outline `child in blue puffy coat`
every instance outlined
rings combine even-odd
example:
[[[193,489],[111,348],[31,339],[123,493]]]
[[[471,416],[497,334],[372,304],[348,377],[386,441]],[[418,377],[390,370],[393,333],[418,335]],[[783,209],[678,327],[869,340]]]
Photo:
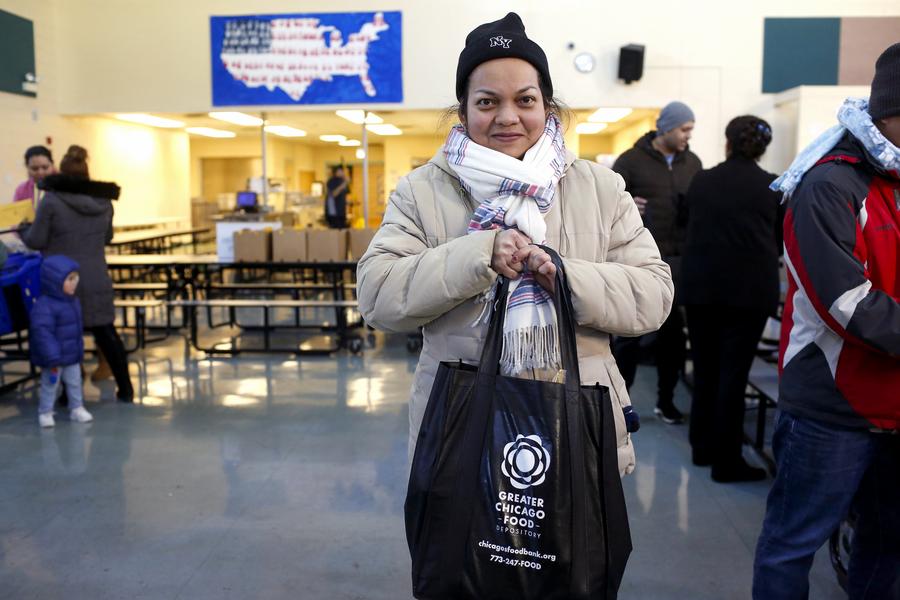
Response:
[[[80,303],[75,293],[79,281],[78,264],[66,256],[56,255],[45,258],[42,264],[40,274],[42,293],[32,308],[30,336],[29,340],[33,364],[42,368],[39,398],[39,423],[41,427],[54,427],[53,409],[61,379],[66,384],[71,421],[84,423],[92,421],[93,417],[83,406],[81,363],[83,359],[83,323]]]

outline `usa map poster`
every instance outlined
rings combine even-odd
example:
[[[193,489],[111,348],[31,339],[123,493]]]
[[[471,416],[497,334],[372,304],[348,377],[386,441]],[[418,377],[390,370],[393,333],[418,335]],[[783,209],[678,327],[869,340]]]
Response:
[[[402,26],[401,11],[387,12],[325,13],[272,15],[210,16],[212,83],[212,102],[214,106],[365,103],[387,103],[402,102]]]

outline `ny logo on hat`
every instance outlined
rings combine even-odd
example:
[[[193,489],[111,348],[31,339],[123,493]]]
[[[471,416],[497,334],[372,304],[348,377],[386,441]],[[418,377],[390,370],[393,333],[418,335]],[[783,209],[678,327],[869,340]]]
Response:
[[[490,47],[501,47],[506,49],[510,48],[510,43],[512,40],[508,38],[504,38],[503,36],[495,36],[490,39]]]

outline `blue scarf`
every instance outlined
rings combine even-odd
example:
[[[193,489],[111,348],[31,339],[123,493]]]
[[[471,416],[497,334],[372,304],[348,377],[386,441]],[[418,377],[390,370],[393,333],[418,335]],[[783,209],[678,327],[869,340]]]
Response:
[[[860,98],[847,98],[839,110],[837,116],[839,124],[822,133],[799,154],[787,170],[771,184],[770,189],[784,193],[786,198],[792,194],[805,174],[810,169],[836,145],[848,131],[861,143],[869,154],[882,169],[900,175],[900,149],[885,138],[875,125],[868,111],[868,100]]]

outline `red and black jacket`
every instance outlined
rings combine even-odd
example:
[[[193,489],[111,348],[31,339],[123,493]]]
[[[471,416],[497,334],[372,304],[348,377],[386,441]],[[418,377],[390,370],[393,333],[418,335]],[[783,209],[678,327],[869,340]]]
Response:
[[[854,428],[900,429],[900,244],[900,173],[879,168],[856,139],[849,134],[806,174],[788,203],[784,225],[785,260],[788,273],[788,286],[781,335],[781,357],[780,406],[788,412]]]

